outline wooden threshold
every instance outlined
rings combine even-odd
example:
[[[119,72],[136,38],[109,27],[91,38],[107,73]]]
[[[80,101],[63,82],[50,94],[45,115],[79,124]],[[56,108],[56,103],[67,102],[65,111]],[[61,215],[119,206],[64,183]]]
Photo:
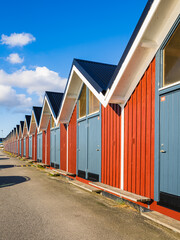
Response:
[[[143,196],[128,192],[129,191],[122,190],[118,188],[114,187],[98,182],[90,182],[89,184],[96,187],[103,189],[105,191],[109,192],[118,196],[122,198],[136,202],[147,202],[151,201],[151,199]]]

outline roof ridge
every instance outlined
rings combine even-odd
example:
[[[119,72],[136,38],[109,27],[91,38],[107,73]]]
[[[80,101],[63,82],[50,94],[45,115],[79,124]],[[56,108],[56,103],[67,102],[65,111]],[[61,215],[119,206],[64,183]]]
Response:
[[[108,66],[106,65],[111,66],[117,67],[117,65],[115,64],[111,64],[99,62],[91,61],[90,60],[78,59],[74,58],[74,60],[79,61],[91,63],[104,65]]]
[[[51,91],[45,91],[45,93],[51,93],[64,94],[63,92],[59,92]]]

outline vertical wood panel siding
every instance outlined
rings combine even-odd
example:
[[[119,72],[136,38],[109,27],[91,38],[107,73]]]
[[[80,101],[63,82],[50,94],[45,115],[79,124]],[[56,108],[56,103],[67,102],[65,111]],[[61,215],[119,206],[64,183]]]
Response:
[[[45,163],[45,131],[42,131],[42,163]]]
[[[20,140],[18,140],[18,157],[20,154]]]
[[[155,58],[150,65],[128,101],[125,107],[124,114],[125,118],[124,120],[125,124],[124,133],[124,175],[124,189],[128,191],[148,197],[153,199],[154,195],[154,141],[155,111]]]
[[[46,145],[45,146],[45,163],[48,165],[50,165],[50,119],[49,122],[45,135],[45,139],[46,137],[45,141]]]
[[[35,134],[33,134],[32,137],[32,160],[36,161],[35,160]]]
[[[67,153],[67,129],[65,124],[60,124],[60,169],[64,170],[65,171],[66,171],[66,167]]]
[[[68,130],[68,171],[72,173],[76,174],[76,146],[77,126],[77,107],[75,107],[75,108],[72,115],[71,119],[69,123]]]
[[[33,144],[35,144],[34,151],[35,151],[34,155],[35,159],[33,160],[37,161],[37,130],[36,128],[35,138],[34,139],[35,143]]]
[[[102,106],[101,116],[102,124],[102,168],[101,170],[102,174],[101,179],[102,183],[103,183],[116,187],[120,188],[120,175],[121,163],[120,159],[121,153],[121,110],[119,105],[115,104],[110,104],[105,108]]]
[[[23,157],[24,144],[24,139],[22,137],[21,142],[21,156]]]
[[[26,139],[26,158],[29,158],[29,136],[27,136]]]

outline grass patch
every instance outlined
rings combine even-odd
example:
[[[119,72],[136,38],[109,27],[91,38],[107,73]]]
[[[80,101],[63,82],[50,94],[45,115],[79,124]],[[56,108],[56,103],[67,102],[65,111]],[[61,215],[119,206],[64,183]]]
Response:
[[[47,173],[51,176],[56,177],[60,176],[60,174],[56,173]]]
[[[40,169],[44,169],[44,167],[40,165],[37,164],[37,167]]]

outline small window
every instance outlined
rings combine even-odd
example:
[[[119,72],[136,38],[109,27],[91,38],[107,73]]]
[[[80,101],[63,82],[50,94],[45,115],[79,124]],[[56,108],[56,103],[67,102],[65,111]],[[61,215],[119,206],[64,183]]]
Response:
[[[98,112],[99,110],[99,101],[98,100],[90,90],[89,91],[89,114],[91,114],[95,112]]]
[[[55,123],[53,117],[51,115],[50,124],[50,128],[54,128],[55,127]]]
[[[82,89],[79,101],[79,118],[86,116],[86,85],[84,85]]]
[[[167,86],[169,85],[180,81],[180,23],[168,42],[163,51],[163,62],[164,60],[163,69],[163,86]]]

